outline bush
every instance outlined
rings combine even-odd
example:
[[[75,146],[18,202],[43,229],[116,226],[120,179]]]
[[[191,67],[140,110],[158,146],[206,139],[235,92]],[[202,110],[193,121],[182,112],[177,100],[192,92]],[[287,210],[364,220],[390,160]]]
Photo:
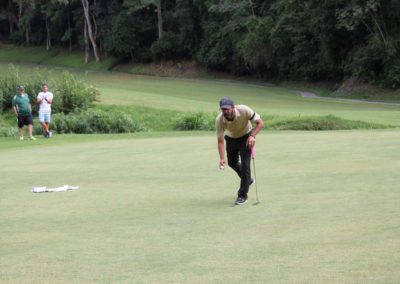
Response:
[[[83,134],[104,133],[127,133],[143,131],[146,129],[134,121],[127,115],[121,112],[115,112],[111,113],[96,109],[91,109],[84,113],[71,113],[67,115],[61,113],[53,115],[51,124],[51,128],[58,133],[79,133]]]
[[[67,114],[73,112],[81,111],[86,110],[96,101],[99,95],[99,91],[95,87],[91,86],[86,86],[84,82],[76,78],[75,76],[68,72],[63,72],[60,80],[56,86],[52,108],[53,113],[61,112]]]
[[[180,130],[215,130],[215,121],[216,115],[208,114],[202,112],[190,113],[192,112],[188,113],[184,113],[178,116],[177,121],[176,119],[175,129]]]
[[[0,78],[0,98],[1,108],[3,111],[8,110],[12,108],[12,99],[17,93],[17,87],[20,85],[24,85],[25,91],[29,96],[34,112],[37,110],[33,107],[36,105],[36,97],[41,88],[42,83],[47,81],[47,74],[45,74],[38,69],[33,70],[29,75],[29,77],[25,77],[20,75],[19,68],[11,64],[8,67],[6,72]]]
[[[0,127],[0,137],[14,137],[19,135],[17,127]]]

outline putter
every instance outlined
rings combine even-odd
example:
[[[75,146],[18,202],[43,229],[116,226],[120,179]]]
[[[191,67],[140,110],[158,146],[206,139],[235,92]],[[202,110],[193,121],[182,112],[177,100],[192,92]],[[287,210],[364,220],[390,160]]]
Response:
[[[258,195],[257,180],[256,174],[255,161],[255,154],[254,147],[252,147],[251,150],[251,155],[253,162],[253,167],[255,183],[256,195],[256,202],[252,205],[258,205],[260,202]]]

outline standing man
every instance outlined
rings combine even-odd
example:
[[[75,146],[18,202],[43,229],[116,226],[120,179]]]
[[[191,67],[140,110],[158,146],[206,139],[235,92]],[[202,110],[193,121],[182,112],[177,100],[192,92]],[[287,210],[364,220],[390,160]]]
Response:
[[[53,99],[53,95],[52,93],[48,91],[48,86],[45,82],[43,85],[42,83],[42,92],[39,92],[38,96],[37,97],[37,102],[39,105],[39,122],[40,122],[42,126],[43,132],[45,138],[49,138],[51,135],[51,131],[49,130],[49,126],[51,115],[51,106]]]
[[[258,114],[246,105],[239,105],[235,106],[233,100],[228,97],[224,97],[219,102],[221,113],[216,117],[217,145],[220,159],[219,166],[222,169],[226,163],[225,156],[225,147],[224,138],[226,142],[226,149],[228,161],[228,165],[237,173],[241,180],[237,198],[235,202],[236,205],[241,205],[247,202],[249,186],[256,182],[251,177],[251,171],[250,167],[251,161],[251,149],[255,146],[256,135],[260,132],[264,125],[263,121]],[[255,128],[253,129],[251,121],[255,123]]]
[[[20,137],[20,140],[24,140],[23,131],[23,129],[24,125],[28,125],[28,128],[30,140],[36,140],[36,138],[32,136],[33,125],[32,110],[28,94],[27,95],[24,91],[24,87],[22,86],[17,87],[18,94],[13,97],[12,104],[13,110],[18,119],[18,125]]]

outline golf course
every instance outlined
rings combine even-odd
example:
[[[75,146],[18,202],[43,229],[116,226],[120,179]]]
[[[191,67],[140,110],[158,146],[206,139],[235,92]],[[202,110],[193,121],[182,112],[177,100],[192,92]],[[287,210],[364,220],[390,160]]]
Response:
[[[55,134],[48,140],[39,135],[37,141],[19,141],[17,137],[0,137],[0,283],[397,283],[400,278],[400,147],[400,105],[327,98],[305,98],[299,95],[299,90],[239,81],[170,78],[95,71],[88,72],[76,70],[71,72],[97,88],[101,95],[96,107],[107,109],[119,108],[138,113],[146,125],[146,131],[121,134]],[[220,171],[215,131],[192,131],[160,130],[159,125],[170,125],[175,113],[198,112],[214,115],[219,112],[218,101],[222,96],[230,96],[236,103],[249,105],[263,117],[268,117],[265,128],[257,137],[255,152],[256,183],[260,203],[254,207],[256,186],[250,187],[249,202],[242,206],[233,206],[240,179],[228,166]],[[268,122],[277,119],[328,116],[386,126],[381,128],[325,131],[279,131],[268,128]],[[33,186],[59,187],[66,184],[80,188],[65,192],[31,193]],[[21,65],[21,72],[28,74],[38,66]],[[148,117],[145,113],[159,113],[161,118]],[[55,76],[59,71],[51,67]]]

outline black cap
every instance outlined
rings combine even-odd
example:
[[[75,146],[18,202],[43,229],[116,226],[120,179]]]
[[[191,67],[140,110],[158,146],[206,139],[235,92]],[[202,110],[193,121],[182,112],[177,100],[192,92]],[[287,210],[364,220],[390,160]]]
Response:
[[[234,107],[234,103],[232,99],[228,97],[223,97],[220,101],[220,107],[221,109],[225,109],[226,107],[226,109]]]

